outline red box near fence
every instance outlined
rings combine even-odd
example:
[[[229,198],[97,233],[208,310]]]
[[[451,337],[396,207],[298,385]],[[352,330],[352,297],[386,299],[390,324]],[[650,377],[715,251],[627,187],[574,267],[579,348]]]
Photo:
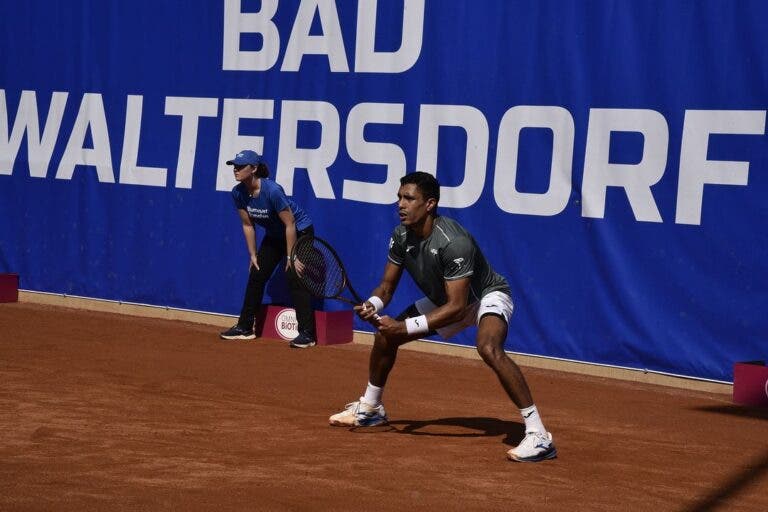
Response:
[[[19,279],[18,274],[12,273],[0,273],[0,303],[14,302],[18,302],[18,291]]]
[[[256,336],[269,338],[290,340],[298,335],[297,323],[295,310],[289,306],[267,305],[262,307],[257,315],[255,325]],[[353,315],[352,310],[327,312],[323,311],[315,311],[316,335],[318,345],[328,345],[348,343],[352,341],[353,337],[352,325]]]
[[[735,363],[734,368],[733,401],[738,404],[756,406],[768,407],[768,366],[766,366],[764,361],[754,361],[748,362]]]

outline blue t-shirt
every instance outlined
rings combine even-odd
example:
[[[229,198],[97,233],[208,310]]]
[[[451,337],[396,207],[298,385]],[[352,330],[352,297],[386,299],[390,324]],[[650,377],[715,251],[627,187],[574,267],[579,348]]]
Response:
[[[264,228],[268,237],[285,238],[285,225],[279,217],[279,213],[289,207],[294,217],[297,231],[308,228],[312,223],[310,217],[291,199],[287,197],[282,187],[275,182],[266,178],[261,178],[261,184],[260,191],[257,197],[251,197],[245,184],[240,183],[233,188],[232,193],[234,204],[237,209],[246,210],[253,224]]]

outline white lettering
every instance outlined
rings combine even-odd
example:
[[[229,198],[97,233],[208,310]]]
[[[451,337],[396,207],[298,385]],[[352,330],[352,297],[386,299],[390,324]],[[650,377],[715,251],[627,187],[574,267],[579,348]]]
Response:
[[[334,200],[335,197],[328,174],[328,169],[334,162],[338,153],[340,137],[340,121],[338,111],[331,103],[317,101],[283,101],[281,105],[280,140],[276,179],[284,188],[286,194],[292,195],[295,169],[306,169],[316,197]],[[298,126],[300,121],[314,121],[320,124],[320,142],[318,148],[298,148]]]
[[[277,63],[280,47],[280,36],[276,25],[272,20],[277,10],[279,0],[261,0],[261,8],[259,12],[253,13],[244,13],[240,11],[241,5],[240,0],[224,0],[223,55],[222,70],[264,71],[269,69]],[[240,50],[240,36],[245,33],[260,34],[262,41],[262,47],[259,51],[249,50]]]
[[[571,191],[572,166],[575,128],[572,116],[565,108],[553,106],[518,106],[510,109],[502,117],[498,138],[494,187],[494,197],[500,208],[509,213],[545,216],[553,216],[563,211],[567,205]],[[517,191],[516,183],[517,179],[520,136],[522,129],[527,127],[552,130],[552,149],[549,173],[549,185],[546,193],[529,193]]]
[[[473,205],[480,197],[485,181],[489,140],[489,129],[484,114],[474,107],[462,105],[421,105],[420,115],[416,169],[422,171],[437,175],[437,165],[439,130],[440,126],[451,126],[463,128],[467,136],[466,152],[463,173],[464,179],[459,186],[441,186],[441,206],[463,208]]]
[[[402,149],[395,144],[365,141],[364,132],[366,125],[374,123],[383,124],[403,124],[403,104],[362,103],[354,106],[348,115],[346,127],[346,145],[348,153],[351,159],[360,163],[386,165],[387,169],[385,183],[374,183],[351,180],[344,180],[342,198],[377,204],[391,204],[399,186],[399,179],[406,173],[406,158]]]
[[[501,119],[497,139],[493,190],[495,202],[502,211],[514,214],[553,216],[564,211],[571,196],[575,131],[572,115],[562,107],[521,105],[510,108]],[[622,187],[636,220],[644,222],[663,222],[652,191],[665,172],[669,139],[667,121],[658,111],[637,109],[591,109],[586,136],[581,212],[583,217],[604,218],[608,187]],[[708,160],[710,134],[765,135],[766,111],[686,110],[681,140],[675,223],[701,225],[705,185],[748,185],[750,161]],[[374,204],[391,204],[401,177],[406,173],[408,157],[402,139],[406,106],[401,103],[368,103],[353,104],[346,119],[344,149],[349,161],[360,164],[359,179],[342,180],[342,199]],[[311,192],[320,199],[336,199],[329,173],[341,150],[341,118],[335,105],[322,101],[282,101],[278,132],[271,144],[278,144],[274,177],[292,196],[296,170],[306,170]],[[442,206],[465,209],[478,202],[486,184],[489,130],[484,114],[472,105],[420,105],[415,168],[437,175],[440,128],[461,127],[467,139],[463,168],[451,170],[450,175],[463,178],[459,186],[442,186]],[[53,92],[44,126],[40,125],[36,91],[22,91],[14,120],[9,116],[6,91],[0,88],[0,175],[11,175],[26,136],[30,178],[46,178],[58,139],[68,99],[67,92]],[[71,180],[77,166],[95,166],[98,182],[115,183],[107,119],[101,93],[85,93],[55,172],[55,179]],[[244,148],[264,154],[265,133],[274,133],[274,100],[225,98],[223,104],[215,190],[228,192],[236,183],[225,161]],[[192,189],[200,118],[218,116],[218,98],[172,97],[165,98],[165,116],[181,116],[178,155],[156,155],[164,161],[177,157],[175,188]],[[137,166],[142,135],[143,96],[129,94],[126,105],[119,183],[166,187],[168,168]],[[545,129],[553,133],[548,188],[544,193],[521,192],[517,187],[521,133],[524,128]],[[614,132],[636,133],[643,137],[639,163],[611,163],[611,137]],[[381,125],[377,133],[392,132],[391,142],[375,141],[365,131],[373,125]],[[259,133],[240,133],[242,119],[264,120],[264,127],[246,129]]]
[[[718,161],[708,160],[707,156],[710,134],[730,134],[763,135],[765,131],[766,111],[716,111],[688,110],[685,115],[682,138],[677,199],[676,223],[697,225],[701,224],[701,216],[704,188],[705,184],[737,185],[746,186],[748,182],[749,163],[742,161]]]
[[[166,97],[165,108],[165,115],[172,115],[181,116],[181,131],[177,163],[175,183],[176,188],[191,189],[192,181],[197,142],[199,117],[216,117],[218,113],[218,99],[210,98]]]
[[[141,134],[141,124],[143,97],[138,95],[129,95],[127,99],[127,106],[119,182],[123,184],[146,185],[151,186],[166,187],[167,168],[143,167],[137,165],[140,138]]]
[[[377,0],[359,0],[358,7],[355,60],[355,72],[386,73],[401,73],[411,68],[419,58],[422,46],[425,4],[425,0],[403,0],[403,16],[402,39],[400,47],[396,52],[375,52]],[[391,31],[391,26],[386,28]]]
[[[591,109],[590,114],[585,154],[584,173],[582,188],[582,215],[586,217],[603,218],[604,214],[607,187],[611,186],[624,188],[631,207],[637,220],[649,222],[663,222],[650,188],[661,179],[666,167],[668,143],[668,128],[665,118],[658,112],[652,110],[630,109]],[[612,132],[637,132],[642,134],[644,138],[643,150],[640,162],[636,164],[609,163],[610,136]]]
[[[349,71],[342,33],[335,2],[331,0],[302,0],[292,29],[281,69],[283,71],[298,71],[304,54],[327,55],[331,72],[345,72]],[[309,34],[316,10],[318,12],[323,31],[322,35],[313,36]]]
[[[76,165],[96,166],[98,181],[106,183],[115,183],[107,123],[101,94],[85,93],[83,97],[70,137],[56,173],[56,179],[63,179],[68,180],[72,178]],[[90,149],[83,147],[89,126],[94,147]]]
[[[9,122],[4,90],[0,89],[0,175],[11,174],[25,131],[27,136],[27,148],[30,176],[38,178],[46,178],[52,154],[58,135],[68,95],[66,92],[53,92],[52,97],[43,131],[42,138],[40,135],[37,104],[35,91],[23,91],[20,100],[13,126],[9,136]]]

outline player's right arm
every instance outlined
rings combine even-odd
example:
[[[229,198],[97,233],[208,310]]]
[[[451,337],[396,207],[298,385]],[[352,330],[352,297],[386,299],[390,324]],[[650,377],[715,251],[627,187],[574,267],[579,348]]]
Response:
[[[258,270],[259,268],[257,256],[255,229],[247,212],[243,209],[237,209],[238,213],[240,217],[244,236],[250,257],[250,265],[254,266]]]

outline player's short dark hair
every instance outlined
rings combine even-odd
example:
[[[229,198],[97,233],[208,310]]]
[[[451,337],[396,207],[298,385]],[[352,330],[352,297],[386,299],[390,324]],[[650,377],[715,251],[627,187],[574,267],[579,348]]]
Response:
[[[437,179],[431,174],[424,172],[418,171],[404,175],[400,180],[400,185],[415,184],[421,193],[425,200],[427,199],[434,198],[439,204],[440,194],[440,185]]]

